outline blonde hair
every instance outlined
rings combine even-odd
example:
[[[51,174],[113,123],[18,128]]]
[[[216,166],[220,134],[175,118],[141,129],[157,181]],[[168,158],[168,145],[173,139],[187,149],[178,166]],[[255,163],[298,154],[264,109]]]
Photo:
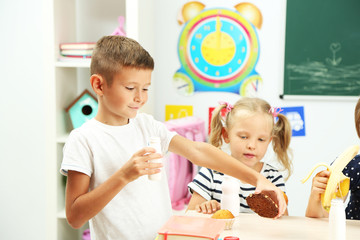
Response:
[[[211,130],[209,140],[210,143],[216,147],[221,147],[223,143],[222,133],[222,129],[224,126],[231,130],[232,124],[237,112],[241,110],[249,111],[247,112],[252,113],[262,113],[266,115],[272,123],[272,145],[273,149],[277,156],[278,160],[287,172],[286,180],[289,178],[292,172],[292,160],[290,156],[291,154],[289,147],[292,134],[292,131],[290,123],[284,114],[277,114],[278,120],[275,124],[274,118],[272,114],[272,109],[269,103],[262,99],[258,98],[242,98],[236,102],[231,111],[226,114],[225,120],[221,115],[221,110],[228,107],[227,104],[222,104],[215,108],[212,113],[211,124]]]
[[[147,69],[154,70],[154,63],[153,59],[147,51],[136,41],[132,39],[122,36],[105,36],[100,39],[97,42],[91,58],[91,65],[90,67],[91,75],[98,74],[104,77],[108,85],[111,85],[115,74],[120,72],[123,67],[129,67],[139,69]]]
[[[360,139],[360,99],[359,99],[355,108],[355,125],[358,136]]]

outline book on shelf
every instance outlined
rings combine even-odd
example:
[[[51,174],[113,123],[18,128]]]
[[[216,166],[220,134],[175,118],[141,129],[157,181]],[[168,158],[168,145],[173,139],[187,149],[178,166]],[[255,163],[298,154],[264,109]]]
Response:
[[[79,50],[82,49],[94,49],[96,42],[73,42],[71,43],[60,43],[59,47],[60,47],[61,50],[65,49],[67,50],[71,49],[75,49]]]
[[[220,233],[224,230],[225,222],[217,219],[203,217],[181,216],[175,215],[170,218],[158,232],[157,240],[215,240],[219,239]]]
[[[93,52],[93,49],[71,49],[67,50],[63,49],[65,50],[60,50],[60,54],[64,56],[91,56]]]
[[[90,60],[91,56],[91,55],[86,56],[78,55],[61,55],[61,57],[59,57],[59,59],[62,58],[68,59],[69,60],[73,58],[76,59],[85,59],[89,58]]]

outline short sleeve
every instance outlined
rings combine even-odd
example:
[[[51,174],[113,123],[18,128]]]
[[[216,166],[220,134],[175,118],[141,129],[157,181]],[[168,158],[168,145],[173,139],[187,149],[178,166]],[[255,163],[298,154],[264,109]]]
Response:
[[[207,200],[211,200],[212,198],[212,189],[214,189],[213,182],[213,174],[212,170],[204,167],[202,167],[198,173],[193,180],[193,181],[188,184],[188,189],[192,194],[194,190],[195,191],[200,195]]]
[[[263,172],[262,173],[265,177],[277,187],[281,189],[284,192],[286,192],[285,184],[285,180],[281,172],[279,171],[275,168],[268,164],[267,164]]]
[[[76,171],[83,173],[91,177],[93,170],[92,163],[91,158],[92,160],[92,153],[90,148],[87,143],[86,139],[79,131],[73,130],[70,134],[67,140],[63,149],[63,159],[60,170],[60,173],[66,176],[69,170]]]
[[[360,155],[357,155],[352,159],[344,169],[343,172],[344,175],[350,178],[350,190],[354,192],[356,191],[360,191],[359,187],[360,185]]]
[[[154,117],[148,114],[142,113],[140,115],[139,113],[137,120],[142,129],[149,131],[150,132],[144,132],[144,136],[150,135],[148,137],[152,136],[156,136],[160,137],[161,141],[162,153],[167,153],[168,151],[169,145],[172,139],[178,133],[168,130],[165,124],[153,118]]]

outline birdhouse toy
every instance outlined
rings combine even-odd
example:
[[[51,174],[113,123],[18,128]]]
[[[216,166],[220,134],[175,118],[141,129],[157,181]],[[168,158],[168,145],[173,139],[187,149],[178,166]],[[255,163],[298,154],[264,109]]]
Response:
[[[88,90],[84,90],[81,95],[76,98],[66,109],[66,112],[68,112],[70,117],[73,128],[77,128],[81,126],[82,124],[96,116],[98,108],[98,105],[97,100]]]

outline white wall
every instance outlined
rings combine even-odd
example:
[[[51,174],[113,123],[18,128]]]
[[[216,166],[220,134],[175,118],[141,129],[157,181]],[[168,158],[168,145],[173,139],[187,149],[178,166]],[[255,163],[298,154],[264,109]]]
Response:
[[[300,181],[316,162],[330,162],[350,145],[359,144],[355,131],[353,115],[356,98],[352,98],[344,100],[336,98],[316,99],[281,100],[278,95],[282,93],[284,55],[286,0],[276,0],[272,1],[260,0],[252,1],[261,9],[263,16],[263,25],[259,33],[261,50],[258,64],[256,68],[263,78],[264,84],[259,96],[265,99],[273,106],[304,106],[306,137],[293,137],[291,144],[294,156],[294,172],[287,184],[287,193],[289,197],[289,209],[290,215],[304,216],[311,185],[311,181],[302,185]],[[208,108],[217,105],[219,100],[234,102],[239,99],[239,95],[229,93],[201,92],[189,97],[180,96],[174,89],[172,85],[172,78],[175,71],[179,69],[180,65],[177,54],[177,47],[179,35],[182,26],[178,25],[176,19],[178,11],[186,1],[176,1],[158,0],[155,7],[156,11],[155,21],[156,25],[155,30],[156,41],[155,50],[155,74],[153,82],[155,90],[155,117],[159,120],[165,120],[165,105],[193,105],[195,115],[201,117],[207,122],[208,116]],[[215,0],[201,1],[208,6],[222,6],[225,1]],[[238,3],[242,1],[229,1],[225,3]]]
[[[0,239],[45,239],[46,203],[45,153],[44,148],[45,142],[44,113],[44,84],[42,64],[42,17],[41,13],[42,5],[42,0],[28,1],[24,0],[18,1],[9,1],[0,1],[0,23],[1,35],[0,42],[1,50],[0,67],[1,71],[0,120],[0,190]]]

